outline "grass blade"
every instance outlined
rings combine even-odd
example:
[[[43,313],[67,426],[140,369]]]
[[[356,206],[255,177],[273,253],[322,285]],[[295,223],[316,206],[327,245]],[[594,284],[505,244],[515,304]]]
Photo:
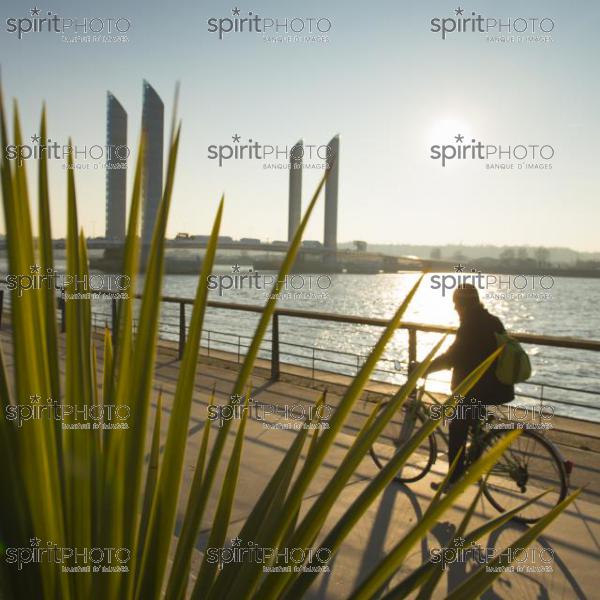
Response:
[[[372,571],[351,596],[352,600],[367,600],[373,597],[381,589],[400,566],[407,554],[417,541],[423,537],[441,514],[454,503],[460,494],[470,485],[476,482],[482,474],[492,467],[505,450],[521,432],[517,430],[509,433],[499,441],[475,463],[471,467],[460,480],[456,482],[447,495],[436,504],[430,507],[423,517],[399,543],[393,548],[385,559]]]
[[[282,511],[283,517],[282,522],[273,525],[273,537],[269,541],[268,547],[278,547],[282,534],[286,531],[293,516],[300,506],[305,492],[343,425],[354,404],[362,392],[372,372],[383,353],[387,344],[399,327],[402,317],[422,281],[422,275],[412,288],[390,321],[373,349],[344,395],[330,421],[330,427],[320,436],[311,461],[305,464],[294,485],[286,502],[286,510]],[[348,468],[349,462],[337,471],[336,478],[332,479],[325,490],[313,505],[290,541],[290,546],[304,548],[317,534],[336,497],[333,492],[333,481],[350,477],[351,473],[341,471],[344,467]],[[262,598],[276,598],[285,586],[291,573],[273,573],[268,576],[258,592]],[[358,452],[353,455],[347,454],[348,462],[357,458]],[[368,445],[364,451],[368,451]]]
[[[223,546],[229,524],[238,477],[245,431],[248,415],[249,392],[245,401],[244,410],[227,470],[225,474],[222,488],[210,535],[207,544],[209,548],[219,548]],[[191,598],[193,600],[201,600],[205,598],[212,584],[218,565],[213,563],[209,563],[205,554]]]
[[[558,504],[546,515],[529,528],[500,554],[488,564],[483,566],[447,596],[447,600],[459,600],[477,598],[486,590],[501,573],[500,567],[506,567],[513,561],[509,558],[509,554],[514,557],[514,553],[506,552],[509,550],[526,549],[579,495],[582,490],[578,489]]]
[[[217,213],[203,262],[201,276],[199,281],[189,330],[189,334],[180,368],[162,463],[169,466],[160,471],[159,480],[148,527],[148,535],[141,565],[141,572],[146,575],[140,582],[136,597],[151,598],[160,593],[174,524],[180,485],[191,405],[199,354],[200,340],[208,293],[208,279],[212,271],[223,212],[223,199],[222,197]]]

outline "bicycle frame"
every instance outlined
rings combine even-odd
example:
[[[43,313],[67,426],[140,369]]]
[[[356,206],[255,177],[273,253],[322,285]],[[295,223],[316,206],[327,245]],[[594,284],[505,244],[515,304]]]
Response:
[[[466,454],[466,467],[474,463],[489,444],[489,440],[494,437],[493,431],[485,429],[485,425],[494,421],[495,417],[491,416],[484,420],[479,420],[473,431],[469,429]],[[433,393],[426,390],[426,379],[423,384],[414,390],[407,406],[413,409],[424,419],[429,419],[430,416],[422,397],[426,394],[432,405],[443,406],[444,403],[436,399]],[[512,460],[509,453],[505,453],[502,461],[497,463],[491,470],[492,473],[507,473],[518,485],[522,485],[523,472],[520,466]],[[447,448],[449,443],[449,435],[439,427],[433,433],[435,452],[433,460],[433,464],[437,463],[438,447],[438,436],[442,438]],[[570,476],[573,466],[571,462],[566,460],[558,447],[549,440],[546,440],[552,445],[564,468],[567,478],[567,483],[570,484]],[[538,433],[542,437],[546,437]]]
[[[441,420],[445,424],[454,419],[463,418],[468,424],[465,453],[465,469],[469,468],[482,454],[506,434],[506,429],[520,428],[525,429],[524,433],[511,444],[480,482],[484,495],[493,507],[500,512],[507,510],[506,497],[510,498],[511,490],[527,495],[530,484],[537,491],[540,482],[549,470],[530,467],[529,462],[530,457],[541,457],[555,467],[559,485],[554,491],[558,494],[555,504],[564,499],[568,490],[572,463],[565,461],[559,450],[549,438],[519,422],[500,418],[486,410],[485,415],[479,410],[484,404],[472,403],[476,413],[470,412],[471,404],[461,397],[455,399],[459,401],[453,404],[452,413],[448,413],[446,402],[438,400],[433,392],[427,391],[425,378],[420,385],[414,388],[406,402],[399,409],[400,433],[394,432],[392,437],[402,444],[414,435],[414,431],[430,420]],[[427,475],[438,458],[438,435],[449,447],[449,432],[437,426],[424,441],[421,456],[410,468],[408,474],[400,473],[394,479],[403,484],[408,484],[418,481]],[[389,454],[379,452],[374,444],[369,451],[378,468],[382,469],[389,458]],[[529,513],[513,517],[518,521],[531,524],[540,518]],[[508,427],[491,427],[494,421],[510,423]],[[532,439],[537,450],[533,452],[527,450]],[[521,449],[519,441],[525,438],[525,452]],[[491,485],[488,479],[490,475],[494,476]]]

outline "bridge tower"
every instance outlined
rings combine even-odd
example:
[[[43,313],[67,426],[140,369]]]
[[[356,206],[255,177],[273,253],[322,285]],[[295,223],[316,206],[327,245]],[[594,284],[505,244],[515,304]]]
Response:
[[[303,141],[301,138],[292,148],[290,153],[289,166],[290,170],[289,177],[289,202],[288,225],[288,241],[291,242],[300,223],[301,219],[302,172],[303,162]]]
[[[338,207],[338,190],[339,168],[339,148],[340,144],[339,135],[336,135],[329,141],[328,148],[327,168],[330,172],[325,185],[325,204],[324,227],[324,245],[326,249],[336,252],[337,248],[337,229]]]

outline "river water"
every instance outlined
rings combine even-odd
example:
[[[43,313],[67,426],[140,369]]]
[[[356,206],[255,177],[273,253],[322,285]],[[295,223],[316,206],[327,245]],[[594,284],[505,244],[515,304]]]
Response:
[[[482,301],[489,311],[499,317],[509,331],[600,340],[600,279],[554,277],[512,276],[503,275],[480,290]],[[279,301],[281,307],[365,317],[390,318],[419,276],[413,272],[393,274],[361,275],[356,274],[294,275]],[[530,380],[516,388],[522,395],[519,403],[530,404],[542,396],[546,403],[551,403],[557,413],[600,422],[600,356],[597,352],[556,348],[540,345],[525,345],[534,369]],[[380,327],[281,317],[280,324],[281,361],[353,375],[382,332]],[[207,345],[209,335],[211,347],[243,354],[258,320],[258,314],[211,308],[207,311],[202,344]],[[263,277],[274,277],[273,273],[257,275],[249,272],[250,266],[240,265],[238,272],[230,266],[215,267],[213,283],[216,287],[208,293],[211,300],[233,303],[263,305],[268,294]],[[455,326],[459,323],[451,301],[452,290],[441,291],[441,274],[426,275],[402,320],[428,324]],[[404,381],[408,356],[408,336],[406,330],[399,330],[387,346],[384,356],[373,375],[375,379],[395,383]],[[193,298],[199,277],[191,275],[165,275],[162,295]],[[162,309],[160,336],[176,341],[179,327],[179,305],[165,304]],[[440,334],[419,332],[417,338],[417,357],[420,361],[440,338]],[[428,387],[436,391],[449,391],[450,372],[440,372],[428,377]],[[109,321],[110,304],[99,300],[93,304],[97,322]],[[269,357],[269,331],[260,356]],[[248,278],[240,282],[241,275],[253,276],[252,287]],[[59,259],[56,270],[63,271],[64,263]],[[447,288],[458,280],[446,279]],[[192,309],[187,306],[187,323]],[[446,274],[446,277],[456,277],[460,274]],[[444,346],[451,343],[451,335]]]

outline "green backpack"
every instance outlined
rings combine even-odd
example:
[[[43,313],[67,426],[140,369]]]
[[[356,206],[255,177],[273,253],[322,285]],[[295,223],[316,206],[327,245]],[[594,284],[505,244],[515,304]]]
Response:
[[[511,385],[526,381],[531,375],[531,364],[528,356],[526,352],[517,340],[505,333],[495,333],[496,339],[499,347],[504,344],[504,349],[497,360],[497,364],[495,372],[497,378],[502,384]]]

